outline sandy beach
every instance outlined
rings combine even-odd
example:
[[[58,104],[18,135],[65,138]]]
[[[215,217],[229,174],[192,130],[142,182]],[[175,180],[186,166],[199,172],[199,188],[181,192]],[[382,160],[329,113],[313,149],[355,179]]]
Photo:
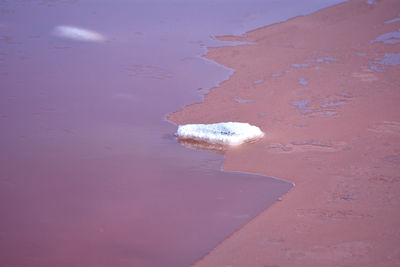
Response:
[[[231,149],[225,153],[224,170],[246,172],[276,177],[293,182],[297,185],[285,196],[219,245],[194,266],[400,266],[400,216],[399,212],[400,196],[400,97],[400,53],[400,17],[400,2],[395,0],[368,1],[354,0],[313,13],[252,31],[243,36],[222,36],[217,39],[224,41],[241,41],[254,43],[249,45],[210,48],[206,57],[236,71],[229,79],[210,91],[203,102],[190,105],[170,115],[168,119],[178,124],[191,123],[211,123],[225,121],[247,122],[260,127],[267,134],[261,141]]]
[[[318,5],[311,2],[289,9],[283,4],[275,5],[271,2],[241,1],[237,3],[193,1],[128,1],[122,0],[62,1],[0,1],[0,252],[0,267],[27,266],[31,267],[76,266],[116,267],[147,266],[187,266],[200,259],[220,243],[292,188],[292,183],[263,176],[219,171],[224,156],[185,148],[173,137],[178,127],[164,119],[167,114],[188,104],[201,100],[202,93],[227,78],[232,71],[202,57],[206,45],[227,44],[214,39],[214,35],[233,34],[302,14],[307,14],[338,0],[330,0]]]

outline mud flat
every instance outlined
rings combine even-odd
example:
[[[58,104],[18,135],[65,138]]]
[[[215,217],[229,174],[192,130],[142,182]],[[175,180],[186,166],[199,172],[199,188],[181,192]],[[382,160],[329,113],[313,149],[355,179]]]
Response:
[[[224,22],[215,23],[211,18],[216,6],[188,3],[168,5],[134,1],[61,1],[0,1],[0,252],[0,266],[94,266],[98,267],[165,266],[187,266],[201,258],[217,245],[279,198],[292,187],[292,183],[272,178],[249,174],[220,172],[223,156],[187,149],[177,143],[173,135],[177,127],[163,120],[166,113],[178,109],[185,103],[192,103],[201,99],[198,88],[209,88],[232,72],[198,56],[203,50],[201,42],[219,43],[207,35],[213,30],[230,33],[229,17],[235,19],[244,11],[243,6],[218,4],[218,9],[231,12],[225,12]],[[258,9],[251,4],[250,10]]]
[[[394,266],[400,265],[400,216],[399,212],[400,194],[400,85],[399,53],[400,2],[395,0],[369,1],[351,1],[305,16],[251,31],[244,36],[221,36],[218,40],[252,42],[252,45],[210,48],[206,57],[236,71],[230,78],[205,96],[204,102],[190,105],[168,117],[177,124],[198,123],[211,123],[223,121],[242,121],[259,126],[266,135],[261,141],[245,145],[225,152],[224,170],[254,173],[277,177],[292,181],[297,185],[282,200],[274,204],[218,246],[204,258],[197,262],[196,266]]]

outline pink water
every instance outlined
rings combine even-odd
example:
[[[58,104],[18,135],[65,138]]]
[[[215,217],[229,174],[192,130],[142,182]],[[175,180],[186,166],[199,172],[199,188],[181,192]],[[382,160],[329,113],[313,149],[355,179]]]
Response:
[[[0,263],[3,266],[187,266],[201,257],[290,189],[291,183],[271,178],[247,174],[220,172],[222,156],[188,149],[179,145],[173,135],[177,127],[164,120],[165,115],[184,105],[201,99],[199,88],[207,89],[227,78],[231,71],[199,57],[205,50],[204,46],[219,44],[211,37],[216,34],[234,33],[323,7],[325,1],[310,1],[308,6],[291,5],[290,9],[273,1],[264,3],[240,1],[228,5],[226,1],[202,3],[198,2],[169,4],[119,1],[0,1]],[[90,29],[105,35],[105,42],[83,42],[60,38],[51,33],[57,25],[69,25]],[[287,10],[277,16],[273,10]]]

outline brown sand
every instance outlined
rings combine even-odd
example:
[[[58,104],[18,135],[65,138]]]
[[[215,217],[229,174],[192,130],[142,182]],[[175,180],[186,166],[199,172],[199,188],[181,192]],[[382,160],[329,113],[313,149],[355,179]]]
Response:
[[[360,0],[347,2],[304,17],[300,17],[281,23],[251,31],[245,37],[223,36],[221,40],[253,41],[256,45],[210,48],[206,57],[237,71],[230,79],[211,91],[205,98],[205,102],[191,105],[171,115],[169,119],[177,123],[208,123],[226,121],[244,121],[261,127],[267,134],[263,140],[227,151],[223,169],[255,173],[278,177],[295,182],[296,186],[280,202],[276,203],[218,246],[196,265],[201,266],[400,266],[400,74],[398,66],[386,66],[370,62],[379,62],[386,53],[399,53],[400,44],[387,44],[370,41],[385,33],[396,32],[400,27],[400,21],[387,24],[383,22],[396,18],[400,10],[400,0],[381,0],[372,5]],[[250,100],[254,102],[237,103],[236,98]],[[386,72],[371,71],[371,66],[381,68]],[[327,59],[314,60],[322,57],[332,57]],[[309,64],[302,67],[293,64]]]

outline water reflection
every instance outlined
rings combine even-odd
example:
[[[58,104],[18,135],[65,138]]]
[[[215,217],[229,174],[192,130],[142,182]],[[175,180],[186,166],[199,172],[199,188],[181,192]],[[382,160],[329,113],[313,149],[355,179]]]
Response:
[[[228,146],[214,143],[205,142],[199,141],[192,139],[186,139],[178,138],[178,140],[179,144],[187,148],[197,150],[205,151],[220,154],[224,154],[224,152],[226,152],[229,147]]]

